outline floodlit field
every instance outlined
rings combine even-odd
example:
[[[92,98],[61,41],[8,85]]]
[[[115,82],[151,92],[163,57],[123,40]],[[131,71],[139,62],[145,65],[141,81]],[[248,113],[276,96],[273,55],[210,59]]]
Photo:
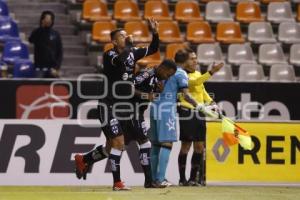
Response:
[[[173,187],[162,189],[145,189],[141,187],[133,187],[133,190],[129,192],[113,192],[110,187],[67,187],[13,187],[8,186],[4,187],[0,187],[0,200],[68,200],[77,200],[81,199],[86,200],[158,200],[214,200],[216,199],[225,200],[294,200],[299,199],[300,195],[300,187],[241,187],[237,186],[231,187],[210,186],[206,187]]]

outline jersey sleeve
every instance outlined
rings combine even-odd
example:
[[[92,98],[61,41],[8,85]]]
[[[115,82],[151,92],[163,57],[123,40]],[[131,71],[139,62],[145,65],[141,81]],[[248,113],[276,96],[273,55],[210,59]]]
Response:
[[[178,84],[178,88],[181,89],[188,88],[188,78],[187,74],[183,71],[179,71],[181,72],[175,74],[177,83]]]
[[[159,37],[157,33],[154,33],[152,39],[152,40],[149,46],[144,47],[134,48],[134,51],[133,51],[135,59],[136,59],[136,61],[146,56],[152,55],[153,54],[157,52],[159,48]]]
[[[189,80],[189,85],[191,86],[203,84],[204,82],[211,78],[211,76],[209,72],[206,72],[206,73],[202,75],[199,73],[199,76],[195,77],[190,77]]]
[[[211,103],[213,101],[209,94],[207,92],[204,86],[203,89],[203,99],[205,103]]]

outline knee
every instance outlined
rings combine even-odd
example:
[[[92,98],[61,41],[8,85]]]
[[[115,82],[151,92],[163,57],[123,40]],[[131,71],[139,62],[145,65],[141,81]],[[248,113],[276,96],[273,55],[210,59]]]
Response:
[[[198,153],[202,153],[204,149],[204,143],[202,142],[195,142],[194,145],[194,152]]]
[[[111,147],[119,150],[124,150],[125,145],[124,143],[124,139],[123,135],[116,137],[111,140]]]
[[[182,142],[180,152],[180,154],[187,154],[189,152],[191,144],[190,142]]]

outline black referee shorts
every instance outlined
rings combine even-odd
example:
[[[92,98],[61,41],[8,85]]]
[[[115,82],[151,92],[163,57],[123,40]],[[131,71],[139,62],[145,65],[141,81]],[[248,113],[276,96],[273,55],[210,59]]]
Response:
[[[190,109],[180,106],[179,106],[177,110],[178,113],[180,118],[179,117],[180,129],[180,140],[185,142],[204,141],[205,141],[206,137],[206,125],[205,116],[200,112]]]

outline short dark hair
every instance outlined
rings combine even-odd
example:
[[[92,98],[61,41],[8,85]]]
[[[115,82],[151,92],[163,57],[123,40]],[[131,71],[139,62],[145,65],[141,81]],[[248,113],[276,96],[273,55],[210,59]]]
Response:
[[[112,41],[113,40],[115,39],[115,35],[120,32],[125,30],[121,28],[118,28],[112,31],[111,31],[110,35]]]
[[[175,62],[170,59],[164,59],[159,66],[163,66],[169,69],[173,69],[175,72],[177,70],[177,66]]]
[[[178,50],[175,55],[175,62],[178,63],[182,63],[186,62],[189,58],[189,54],[194,52],[191,48],[187,47],[186,48]]]

